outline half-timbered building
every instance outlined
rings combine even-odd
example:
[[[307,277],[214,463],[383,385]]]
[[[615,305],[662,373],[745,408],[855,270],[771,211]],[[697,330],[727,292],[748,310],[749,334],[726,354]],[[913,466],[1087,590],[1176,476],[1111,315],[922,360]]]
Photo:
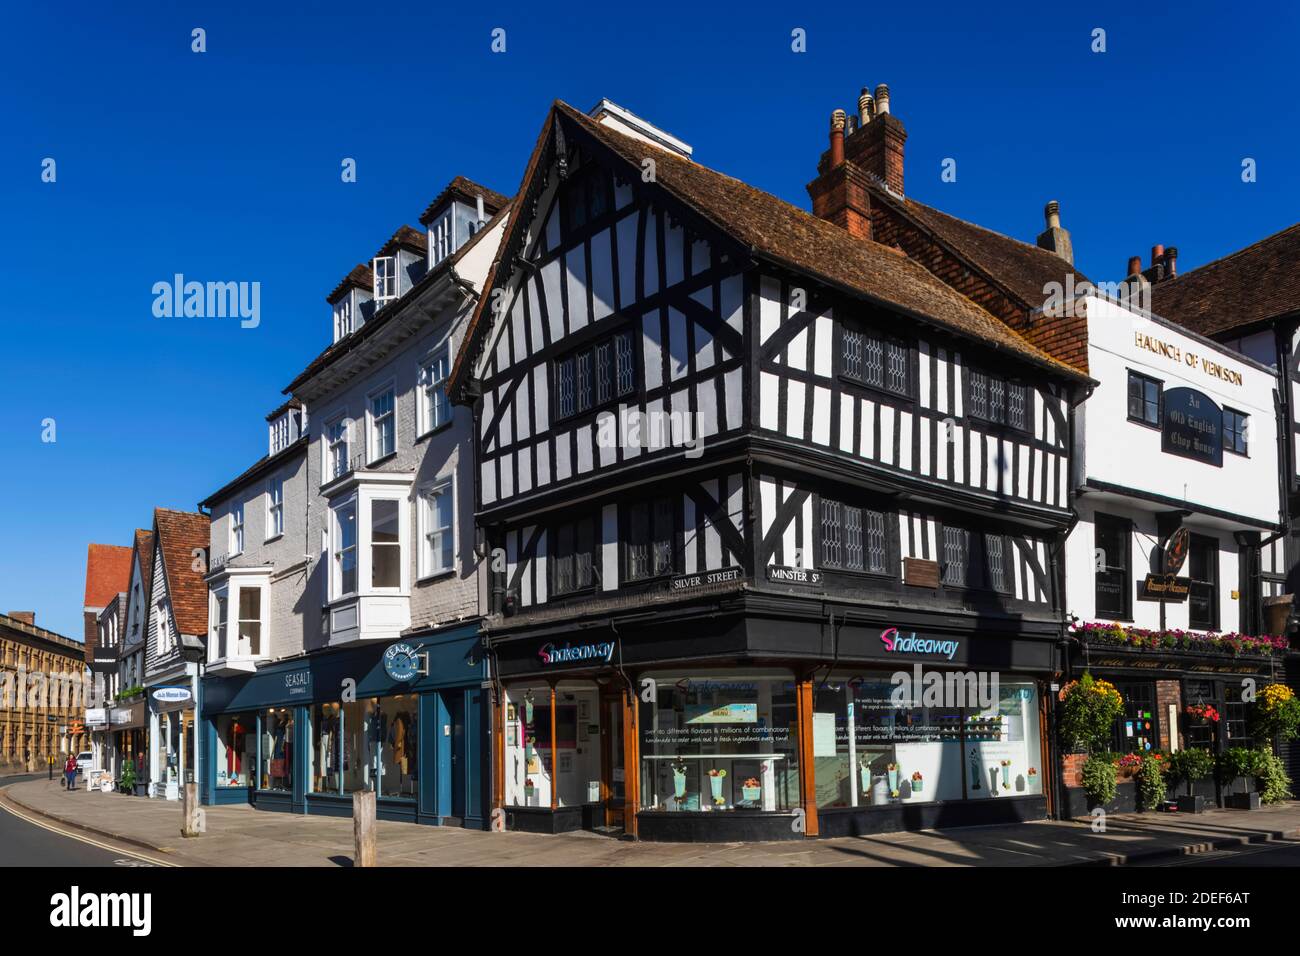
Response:
[[[488,282],[452,371],[452,397],[474,408],[477,516],[491,573],[489,643],[496,693],[494,795],[507,827],[526,829],[614,828],[648,839],[777,838],[1043,816],[1048,810],[1048,686],[1059,670],[1064,616],[1059,561],[1070,514],[1071,410],[1091,380],[870,232],[846,205],[865,169],[901,192],[903,130],[882,96],[850,136],[859,161],[845,161],[845,117],[837,110],[808,213],[694,161],[690,146],[606,100],[586,115],[558,102],[547,116]],[[893,676],[998,674],[989,694],[895,705]]]

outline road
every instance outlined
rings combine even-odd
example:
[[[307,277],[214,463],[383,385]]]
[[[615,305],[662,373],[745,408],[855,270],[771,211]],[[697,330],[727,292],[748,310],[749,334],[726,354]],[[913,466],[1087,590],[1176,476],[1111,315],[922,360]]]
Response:
[[[1155,867],[1209,868],[1232,867],[1300,867],[1300,840],[1286,840],[1275,843],[1257,844],[1199,854],[1171,861],[1154,862],[1147,865]]]
[[[79,834],[58,824],[0,805],[0,867],[100,867],[153,866],[152,862],[138,851],[112,845],[110,841]],[[36,778],[41,775],[0,777],[0,790],[7,785]]]

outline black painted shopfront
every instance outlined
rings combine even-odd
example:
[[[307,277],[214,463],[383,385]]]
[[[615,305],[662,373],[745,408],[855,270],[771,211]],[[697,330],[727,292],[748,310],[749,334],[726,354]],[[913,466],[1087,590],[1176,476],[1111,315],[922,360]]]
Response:
[[[497,689],[495,798],[509,829],[555,832],[584,828],[654,840],[716,841],[796,839],[1038,819],[1048,816],[1052,789],[1051,688],[1061,667],[1059,623],[800,601],[750,592],[650,616],[632,614],[494,631],[491,644]]]

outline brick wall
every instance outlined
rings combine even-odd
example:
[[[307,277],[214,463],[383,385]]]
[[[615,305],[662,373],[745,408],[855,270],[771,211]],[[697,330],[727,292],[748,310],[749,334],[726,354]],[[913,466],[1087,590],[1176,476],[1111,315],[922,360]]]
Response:
[[[1163,680],[1156,682],[1156,705],[1159,718],[1159,745],[1161,750],[1170,751],[1170,737],[1171,729],[1176,735],[1178,726],[1169,727],[1168,712],[1170,703],[1174,705],[1176,714],[1182,711],[1180,683],[1176,680]],[[1177,740],[1179,749],[1183,749],[1180,735]]]

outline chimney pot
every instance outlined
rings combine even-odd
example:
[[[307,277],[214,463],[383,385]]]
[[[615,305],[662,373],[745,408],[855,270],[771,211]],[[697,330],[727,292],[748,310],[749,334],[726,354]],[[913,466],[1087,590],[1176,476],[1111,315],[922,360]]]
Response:
[[[1164,248],[1163,244],[1155,244],[1151,250],[1151,264],[1153,267],[1157,265],[1164,253]]]
[[[887,84],[880,84],[876,87],[875,94],[875,109],[876,115],[884,115],[890,113],[890,92]]]
[[[1169,247],[1165,252],[1166,270],[1167,273],[1166,278],[1174,278],[1176,274],[1176,263],[1178,252],[1177,247]]]
[[[844,110],[839,109],[832,111],[830,129],[830,168],[834,169],[842,165],[844,161],[844,136],[846,121],[846,115]]]
[[[1141,260],[1140,256],[1133,256],[1129,258],[1128,267],[1128,276],[1132,276],[1139,275],[1142,270]]]
[[[1044,213],[1047,227],[1050,229],[1060,229],[1059,202],[1053,199],[1046,204]]]
[[[869,88],[863,87],[858,100],[858,105],[859,127],[865,127],[871,120],[873,116],[875,107],[875,102],[868,89]]]

